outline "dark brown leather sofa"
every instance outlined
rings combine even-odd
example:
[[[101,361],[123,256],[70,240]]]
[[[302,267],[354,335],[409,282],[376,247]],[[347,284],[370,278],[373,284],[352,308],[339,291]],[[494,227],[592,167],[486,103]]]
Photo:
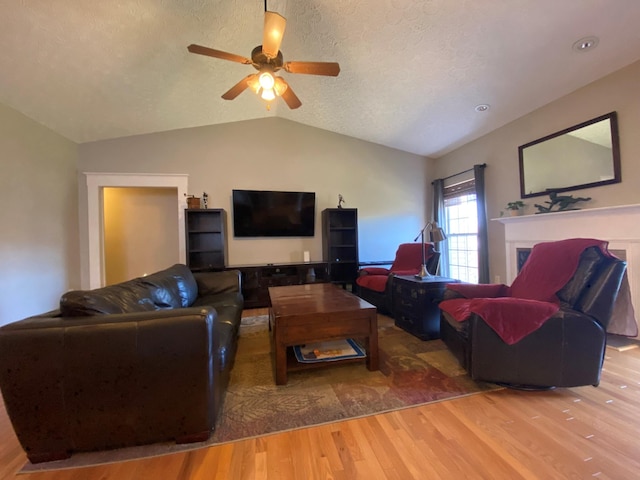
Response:
[[[185,265],[178,264],[160,272],[96,290],[67,292],[61,298],[59,310],[28,318],[0,328],[0,385],[8,413],[18,438],[32,463],[68,457],[73,451],[89,451],[174,440],[181,443],[205,440],[214,428],[220,411],[235,355],[243,302],[238,271],[192,273]]]
[[[459,322],[443,311],[441,315],[441,338],[473,379],[505,384],[517,388],[536,389],[554,387],[568,387],[599,384],[606,343],[606,328],[612,316],[614,305],[626,268],[626,262],[605,255],[596,247],[589,247],[581,255],[577,269],[572,277],[557,294],[560,306],[559,310],[538,329],[511,345],[505,343],[491,327],[477,314],[472,314],[465,322]],[[460,297],[457,292],[446,290],[445,299]]]

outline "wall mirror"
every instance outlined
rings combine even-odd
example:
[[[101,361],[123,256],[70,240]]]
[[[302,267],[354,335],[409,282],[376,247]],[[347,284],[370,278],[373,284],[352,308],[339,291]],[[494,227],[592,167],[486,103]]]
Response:
[[[620,159],[616,111],[601,116],[531,142],[519,147],[520,188],[522,198],[548,195],[550,190],[561,192],[617,183],[621,181]]]

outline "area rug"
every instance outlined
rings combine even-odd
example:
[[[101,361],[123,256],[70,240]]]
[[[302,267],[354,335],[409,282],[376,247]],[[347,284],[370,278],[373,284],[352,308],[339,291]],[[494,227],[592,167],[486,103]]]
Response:
[[[384,412],[450,399],[499,388],[493,384],[475,382],[466,373],[440,340],[423,341],[394,326],[392,319],[379,314],[379,356],[380,370],[372,372],[362,363],[337,364],[329,361],[326,367],[289,373],[287,385],[275,386],[267,316],[246,317],[242,320],[238,350],[223,408],[217,427],[208,441],[185,445],[168,443],[91,453],[78,453],[66,460],[33,465],[28,462],[20,473],[71,468],[143,458],[196,449],[227,442]]]

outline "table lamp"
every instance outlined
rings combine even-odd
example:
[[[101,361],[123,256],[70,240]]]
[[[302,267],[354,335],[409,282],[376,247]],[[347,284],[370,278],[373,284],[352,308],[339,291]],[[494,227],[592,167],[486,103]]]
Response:
[[[415,243],[420,237],[422,246],[422,263],[420,272],[414,277],[422,279],[432,277],[435,275],[429,273],[426,267],[426,257],[424,235],[427,230],[430,234],[430,241],[434,243],[440,242],[446,239],[446,235],[442,229],[438,226],[437,222],[428,222],[423,228],[414,240]]]

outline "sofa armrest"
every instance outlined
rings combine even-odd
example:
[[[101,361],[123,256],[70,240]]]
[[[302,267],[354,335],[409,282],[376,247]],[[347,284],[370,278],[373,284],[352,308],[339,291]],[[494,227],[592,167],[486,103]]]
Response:
[[[195,272],[194,274],[198,287],[198,295],[203,296],[222,293],[237,292],[241,292],[241,272],[238,270],[224,270],[226,271],[204,272]]]
[[[127,444],[148,443],[212,430],[214,424],[212,381],[217,372],[216,338],[213,332],[217,317],[215,309],[202,307],[135,313],[66,318],[62,317],[34,317],[0,328],[0,385],[7,410],[19,440],[31,458],[67,450],[94,449],[98,439],[123,438],[123,432],[127,432]],[[115,447],[105,440],[104,448]],[[141,428],[131,429],[131,421]]]

